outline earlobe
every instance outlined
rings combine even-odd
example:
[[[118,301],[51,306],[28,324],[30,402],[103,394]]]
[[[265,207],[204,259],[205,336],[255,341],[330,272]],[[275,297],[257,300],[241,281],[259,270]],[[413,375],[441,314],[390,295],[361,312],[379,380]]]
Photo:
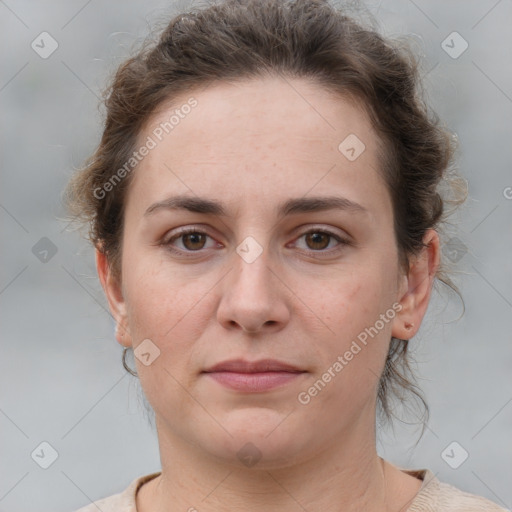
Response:
[[[99,278],[109,305],[109,308],[116,322],[116,326],[115,335],[118,343],[128,348],[132,345],[127,323],[126,306],[120,283],[112,271],[106,254],[96,247],[95,257],[96,255],[96,265]]]
[[[435,230],[429,228],[423,239],[424,247],[418,254],[411,257],[408,273],[401,291],[400,303],[402,307],[400,311],[393,321],[392,336],[399,339],[407,340],[413,337],[418,331],[429,304],[433,282],[440,264],[440,249],[439,236]]]

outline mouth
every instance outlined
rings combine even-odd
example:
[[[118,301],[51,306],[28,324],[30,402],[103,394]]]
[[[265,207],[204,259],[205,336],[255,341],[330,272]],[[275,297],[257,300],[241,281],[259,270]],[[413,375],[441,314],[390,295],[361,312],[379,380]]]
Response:
[[[289,384],[307,372],[289,364],[280,361],[268,359],[254,362],[239,359],[222,362],[202,372],[205,375],[225,387],[242,392],[261,392],[266,391]]]

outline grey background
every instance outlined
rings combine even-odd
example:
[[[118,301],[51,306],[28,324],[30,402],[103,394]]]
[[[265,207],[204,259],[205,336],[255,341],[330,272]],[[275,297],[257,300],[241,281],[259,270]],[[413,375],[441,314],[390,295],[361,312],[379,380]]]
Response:
[[[134,478],[160,469],[156,436],[145,418],[137,382],[121,368],[121,349],[113,335],[114,327],[96,277],[92,250],[79,234],[67,232],[61,200],[62,190],[74,167],[79,166],[99,141],[101,117],[97,107],[99,94],[107,78],[158,18],[187,5],[161,1],[5,1],[0,1],[3,64],[0,85],[3,148],[0,215],[3,244],[0,279],[1,335],[0,380],[0,511],[68,511],[124,489]],[[450,252],[444,252],[455,261],[456,281],[465,297],[466,313],[460,320],[461,303],[444,289],[436,293],[421,331],[411,344],[415,349],[421,386],[431,408],[431,420],[420,442],[418,427],[396,423],[395,438],[387,428],[379,436],[379,452],[397,465],[412,468],[429,468],[442,480],[495,501],[508,508],[512,505],[512,398],[511,371],[512,263],[510,150],[512,109],[511,36],[512,6],[511,1],[366,1],[385,36],[408,36],[424,59],[423,66],[428,101],[459,138],[459,171],[469,182],[470,199],[454,220]],[[60,46],[51,56],[43,60],[30,46],[42,31],[48,31]],[[42,469],[30,455],[45,440],[58,452],[58,459],[47,469]],[[455,60],[440,45],[455,30],[470,44],[467,50]],[[468,459],[455,470],[440,455],[453,440],[469,453]],[[48,237],[58,251],[43,261],[44,237]],[[461,456],[458,446],[451,459]]]

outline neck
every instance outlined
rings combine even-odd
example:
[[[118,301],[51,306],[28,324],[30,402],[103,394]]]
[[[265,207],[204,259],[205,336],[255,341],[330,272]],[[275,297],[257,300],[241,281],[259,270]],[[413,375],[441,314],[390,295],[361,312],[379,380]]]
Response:
[[[387,478],[384,461],[376,454],[374,428],[367,431],[356,427],[351,433],[343,432],[339,437],[345,441],[335,446],[330,446],[310,459],[297,461],[288,467],[268,468],[245,468],[210,458],[201,450],[172,435],[157,422],[162,465],[162,474],[152,482],[151,491],[146,490],[144,501],[139,501],[138,509],[142,512],[149,508],[154,512],[188,511],[215,512],[242,508],[246,512],[259,512],[278,509],[282,512],[296,511],[300,507],[305,510],[343,511],[348,512],[359,510],[384,512],[388,507]]]

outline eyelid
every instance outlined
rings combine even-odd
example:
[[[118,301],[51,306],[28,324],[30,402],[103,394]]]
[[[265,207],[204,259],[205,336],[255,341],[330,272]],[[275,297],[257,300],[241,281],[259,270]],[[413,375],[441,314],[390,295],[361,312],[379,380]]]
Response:
[[[160,244],[164,245],[168,245],[172,241],[178,239],[182,236],[187,234],[196,233],[204,235],[214,239],[212,235],[208,233],[208,231],[205,227],[201,226],[188,225],[180,228],[176,228],[171,235],[166,234],[162,238]],[[188,251],[191,252],[200,252],[198,251]]]
[[[321,226],[313,226],[305,231],[301,231],[294,239],[294,243],[304,236],[313,233],[319,233],[324,234],[334,239],[338,242],[337,246],[329,249],[320,250],[308,249],[302,249],[301,251],[306,254],[313,255],[316,257],[326,257],[334,255],[342,250],[346,246],[353,246],[354,243],[351,237],[347,234],[340,234],[329,228]]]
[[[328,227],[324,225],[320,224],[303,224],[295,229],[293,233],[298,232],[301,236],[313,232],[319,232],[328,234],[334,237],[337,237],[346,241],[352,243],[352,238],[345,230],[337,229],[333,227]],[[304,232],[304,226],[307,226],[307,228]]]

